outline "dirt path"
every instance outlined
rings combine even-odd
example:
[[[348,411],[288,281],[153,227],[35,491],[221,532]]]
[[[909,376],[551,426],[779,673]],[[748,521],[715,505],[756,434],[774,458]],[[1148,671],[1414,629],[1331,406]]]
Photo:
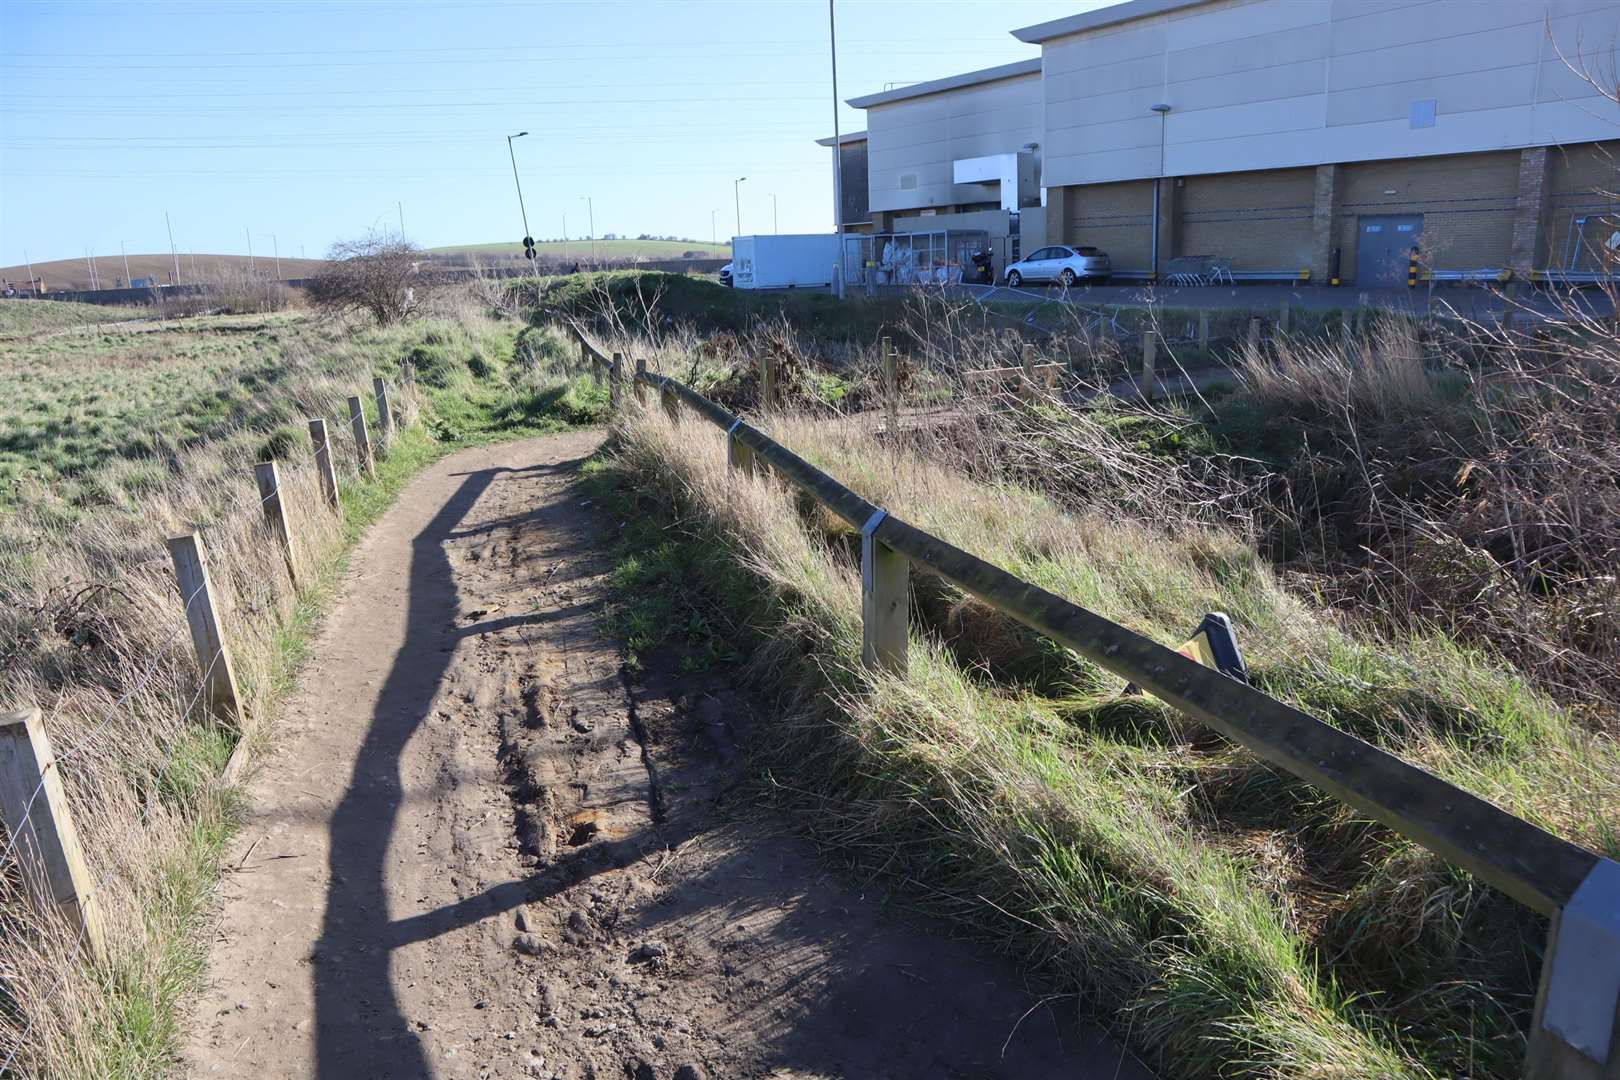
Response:
[[[280,748],[256,774],[211,957],[211,984],[194,1009],[185,1056],[195,1076],[312,1077],[810,1078],[1145,1078],[1108,1040],[1067,1020],[1073,1003],[1042,1004],[1020,988],[1010,970],[880,912],[884,897],[831,879],[781,823],[753,820],[725,797],[740,772],[734,746],[754,719],[746,698],[719,685],[655,677],[632,686],[599,622],[607,523],[569,485],[601,436],[583,433],[466,451],[436,465],[416,481],[364,542],[288,715]]]

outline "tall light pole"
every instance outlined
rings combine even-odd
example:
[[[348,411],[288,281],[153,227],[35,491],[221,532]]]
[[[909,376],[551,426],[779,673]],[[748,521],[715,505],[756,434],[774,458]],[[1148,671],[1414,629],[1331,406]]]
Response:
[[[838,119],[839,107],[836,55],[836,31],[834,5],[835,0],[828,0],[830,54],[831,58],[833,124],[833,157],[835,212],[835,234],[839,239],[839,273],[834,285],[836,294],[843,296],[843,282],[842,263],[843,259],[842,178],[841,142]]]
[[[120,246],[121,254],[125,271],[125,287],[132,287],[132,280],[129,269],[127,258],[127,254],[126,241],[120,240]]]
[[[771,195],[773,206],[773,233],[779,233],[778,204],[777,194],[773,193]]]
[[[1151,250],[1151,271],[1154,282],[1159,281],[1160,259],[1160,206],[1162,181],[1165,169],[1165,132],[1168,113],[1172,110],[1169,104],[1160,103],[1151,106],[1151,110],[1160,116],[1161,141],[1158,174],[1154,180],[1152,207]]]
[[[526,213],[521,188],[521,184],[515,160],[515,153],[511,144],[515,138],[526,136],[529,132],[523,131],[507,137],[510,157],[514,176],[514,180],[520,204],[520,212],[524,226],[525,248],[529,246],[531,236],[527,222]]]
[[[171,246],[171,254],[174,265],[173,284],[177,286],[180,284],[180,266],[172,232],[172,225],[170,221],[169,213],[165,210],[165,216],[166,228]]]
[[[740,183],[745,181],[747,177],[739,177],[734,182],[734,200],[736,213],[737,235],[742,235],[740,215]]]
[[[278,240],[276,234],[272,234],[273,250],[273,254],[276,280],[281,281],[281,273],[279,265],[279,253]]]

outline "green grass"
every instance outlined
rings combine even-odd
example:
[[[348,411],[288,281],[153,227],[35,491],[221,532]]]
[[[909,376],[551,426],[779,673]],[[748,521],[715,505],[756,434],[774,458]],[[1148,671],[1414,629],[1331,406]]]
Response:
[[[717,434],[695,419],[674,432],[653,409],[624,428],[624,441],[593,481],[638,532],[617,573],[630,610],[647,609],[667,628],[699,619],[723,640],[704,649],[751,657],[744,668],[789,705],[755,753],[777,795],[862,872],[888,874],[920,905],[1013,953],[1055,993],[1074,993],[1167,1076],[1517,1076],[1546,922],[1462,872],[1146,698],[1120,699],[1119,680],[916,571],[911,670],[904,678],[870,677],[859,669],[859,603],[852,531],[779,488],[725,477]],[[1611,855],[1620,850],[1620,756],[1508,669],[1437,635],[1385,642],[1357,636],[1284,589],[1253,549],[1218,529],[1165,530],[1113,514],[1067,514],[1036,491],[968,479],[947,467],[892,456],[822,425],[777,424],[777,436],[880,506],[1027,579],[1165,643],[1178,643],[1208,609],[1233,615],[1257,685],[1552,830]],[[641,623],[626,628],[641,652],[684,642]]]

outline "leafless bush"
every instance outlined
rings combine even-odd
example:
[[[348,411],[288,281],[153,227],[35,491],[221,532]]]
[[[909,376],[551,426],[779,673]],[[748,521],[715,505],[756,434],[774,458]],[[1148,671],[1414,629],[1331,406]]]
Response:
[[[309,290],[310,300],[317,308],[334,315],[368,314],[380,325],[388,325],[404,318],[412,312],[414,304],[413,284],[416,280],[420,253],[414,245],[395,235],[374,231],[356,239],[339,241],[330,248],[327,262],[312,280]]]

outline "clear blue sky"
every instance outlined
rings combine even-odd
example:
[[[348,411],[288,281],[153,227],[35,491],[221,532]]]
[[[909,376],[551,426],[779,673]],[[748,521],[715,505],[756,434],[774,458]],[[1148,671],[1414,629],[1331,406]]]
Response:
[[[255,252],[318,255],[335,239],[396,223],[402,202],[407,235],[422,247],[521,238],[521,229],[504,134],[529,130],[516,146],[532,232],[539,238],[587,234],[587,195],[593,199],[596,233],[711,236],[711,210],[723,239],[735,231],[732,179],[741,175],[743,231],[770,231],[774,192],[783,232],[831,229],[831,152],[813,143],[832,129],[826,0],[592,0],[588,3],[493,0],[0,0],[0,265],[82,256],[88,244],[101,254],[166,251],[163,212],[169,210],[181,251],[246,253],[249,227]],[[1038,55],[1007,30],[1102,5],[1096,0],[837,0],[840,98]],[[862,113],[844,106],[839,119],[845,130],[863,126]]]

